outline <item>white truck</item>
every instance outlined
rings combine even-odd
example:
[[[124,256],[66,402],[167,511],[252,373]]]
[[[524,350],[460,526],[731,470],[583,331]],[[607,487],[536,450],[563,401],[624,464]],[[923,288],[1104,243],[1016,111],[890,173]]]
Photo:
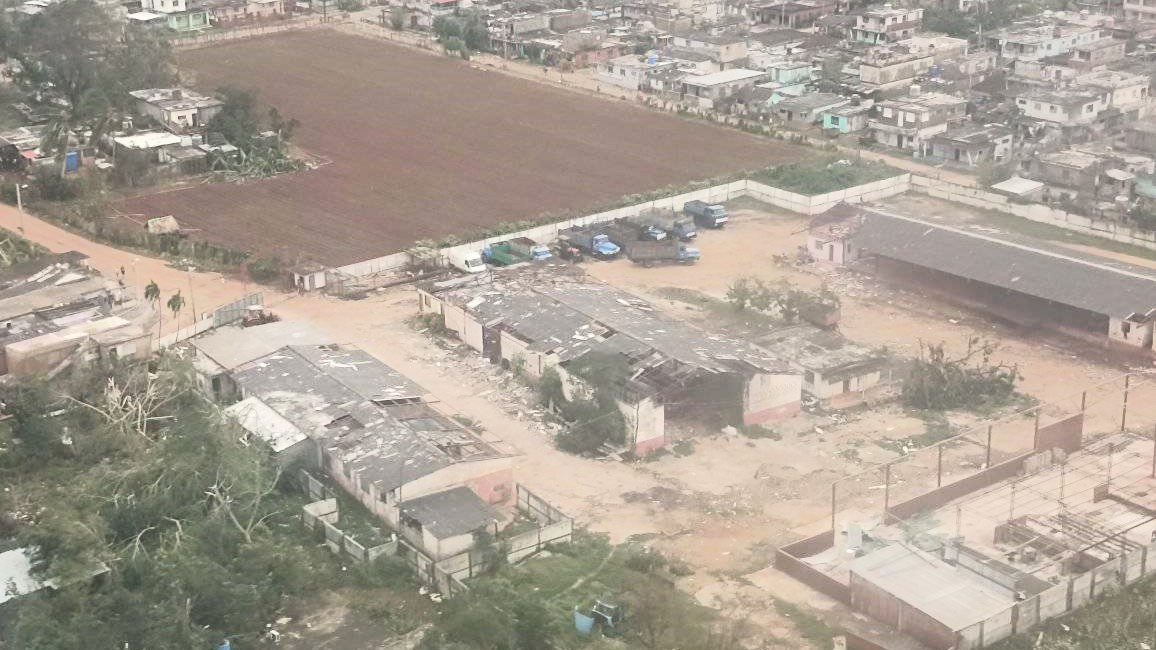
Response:
[[[455,252],[447,255],[449,265],[461,271],[468,273],[479,273],[485,271],[487,268],[480,251]]]

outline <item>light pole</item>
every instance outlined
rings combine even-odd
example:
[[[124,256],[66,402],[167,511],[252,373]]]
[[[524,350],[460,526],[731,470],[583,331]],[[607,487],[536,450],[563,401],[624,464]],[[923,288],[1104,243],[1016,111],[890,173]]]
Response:
[[[140,293],[141,289],[139,282],[139,278],[137,270],[137,264],[140,258],[135,256],[132,260],[131,264],[133,272],[134,296],[140,297]]]
[[[24,212],[22,204],[22,197],[21,190],[27,188],[28,184],[15,183],[17,205],[20,216],[20,221],[19,230],[22,234],[24,231]]]

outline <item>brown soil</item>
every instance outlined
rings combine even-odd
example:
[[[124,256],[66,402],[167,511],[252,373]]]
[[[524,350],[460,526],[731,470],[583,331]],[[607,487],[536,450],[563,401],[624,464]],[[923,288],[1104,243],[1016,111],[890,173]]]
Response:
[[[212,183],[130,199],[121,206],[123,212],[148,217],[173,214],[184,227],[201,230],[195,236],[228,246],[339,265],[396,252],[416,240],[470,232],[501,222],[528,219],[545,212],[585,209],[600,202],[669,185],[803,158],[806,149],[642,109],[624,102],[598,99],[471,67],[463,62],[333,30],[311,30],[182,53],[181,65],[203,92],[229,85],[257,90],[260,100],[301,121],[295,144],[333,162],[311,171],[245,183]]]

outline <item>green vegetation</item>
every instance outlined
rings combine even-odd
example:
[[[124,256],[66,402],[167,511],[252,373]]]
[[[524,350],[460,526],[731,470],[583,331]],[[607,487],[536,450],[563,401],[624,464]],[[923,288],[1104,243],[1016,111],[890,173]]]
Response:
[[[922,414],[925,429],[923,433],[900,439],[885,438],[877,442],[879,446],[899,454],[903,454],[913,450],[927,447],[951,438],[955,434],[950,423],[941,411],[926,411]],[[858,460],[858,451],[854,455]]]
[[[285,119],[276,108],[270,108],[264,119],[258,115],[256,96],[248,90],[226,87],[217,92],[224,105],[205,127],[211,142],[216,137],[235,146],[239,150],[229,153],[215,151],[210,154],[209,167],[213,171],[243,178],[261,178],[302,169],[304,163],[289,156],[287,144],[299,123],[296,119]]]
[[[772,429],[759,424],[743,424],[737,427],[738,432],[745,437],[755,439],[767,439],[777,441],[782,440],[782,434]]]
[[[270,257],[263,257],[247,262],[246,269],[249,275],[255,282],[262,283],[271,283],[282,278],[284,270],[281,260],[275,256]]]
[[[1021,377],[1016,367],[991,362],[996,348],[995,344],[974,338],[969,341],[968,351],[961,357],[949,359],[942,344],[920,344],[920,355],[914,359],[902,385],[901,396],[907,406],[922,410],[943,410],[961,408],[987,408],[1007,404],[1014,394],[1016,383]]]
[[[265,624],[284,614],[287,598],[314,600],[325,589],[393,590],[400,596],[413,590],[407,578],[386,561],[343,573],[338,559],[302,532],[299,515],[304,498],[256,446],[245,444],[197,389],[191,366],[180,360],[163,358],[151,364],[99,367],[63,374],[52,380],[27,380],[3,385],[0,394],[7,417],[0,428],[0,531],[3,543],[35,548],[34,568],[42,578],[56,580],[61,588],[21,598],[9,631],[11,647],[68,650],[87,648],[209,648],[228,638],[238,647],[255,647]],[[90,581],[91,570],[103,566],[109,570],[100,580]]]
[[[820,618],[806,610],[792,603],[778,599],[774,599],[775,608],[781,614],[791,619],[795,627],[803,638],[807,640],[816,648],[829,648],[833,646],[834,637],[840,634],[837,630],[829,626]]]
[[[471,591],[448,602],[420,647],[424,650],[533,650],[607,647],[596,631],[591,637],[582,637],[575,632],[572,608],[588,609],[596,599],[625,607],[625,620],[615,631],[614,647],[626,649],[664,650],[675,647],[686,650],[738,650],[743,626],[721,620],[715,612],[699,605],[672,584],[672,576],[690,574],[684,563],[634,545],[611,546],[605,536],[576,531],[573,544],[553,548],[550,553],[471,581]]]
[[[625,439],[625,421],[617,403],[624,393],[629,369],[626,359],[623,355],[598,352],[589,352],[568,364],[567,371],[583,383],[576,390],[589,392],[586,396],[574,396],[572,400],[565,397],[561,377],[555,369],[548,369],[539,380],[537,389],[540,402],[557,413],[567,426],[556,438],[558,448],[570,453],[586,455],[594,454],[605,444],[621,444]]]
[[[830,156],[819,156],[808,160],[769,168],[751,175],[750,179],[784,190],[810,196],[828,193],[898,176],[904,172],[881,162],[843,159]]]
[[[993,650],[1099,650],[1142,649],[1156,644],[1156,629],[1152,626],[1156,618],[1156,580],[1147,578],[1083,607],[1071,615],[1046,623],[1039,632],[1018,635],[988,646]]]
[[[448,52],[461,52],[463,58],[468,59],[470,52],[481,52],[489,50],[489,35],[484,17],[478,11],[472,11],[460,16],[440,16],[434,19],[432,27],[436,38]]]
[[[0,228],[0,268],[6,268],[27,261],[36,259],[49,254],[47,249],[8,230]]]
[[[727,301],[738,311],[749,309],[769,314],[785,324],[792,324],[801,319],[817,324],[826,324],[831,317],[837,314],[840,307],[840,299],[824,285],[818,292],[807,291],[795,288],[793,284],[784,279],[772,286],[768,286],[760,279],[743,277],[732,283],[728,290]]]

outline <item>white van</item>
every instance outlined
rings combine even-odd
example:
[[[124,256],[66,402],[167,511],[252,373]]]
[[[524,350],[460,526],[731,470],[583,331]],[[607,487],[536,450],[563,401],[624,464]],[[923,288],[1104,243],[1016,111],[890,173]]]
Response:
[[[479,251],[471,251],[463,253],[457,253],[449,255],[449,262],[451,266],[467,273],[479,273],[485,271],[487,268]]]

